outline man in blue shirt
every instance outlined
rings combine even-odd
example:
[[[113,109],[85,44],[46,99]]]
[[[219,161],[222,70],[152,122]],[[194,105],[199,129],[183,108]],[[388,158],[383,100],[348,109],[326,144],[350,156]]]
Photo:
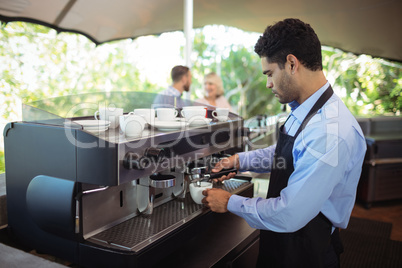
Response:
[[[186,105],[190,105],[190,102],[182,99],[183,92],[189,92],[192,81],[192,77],[190,69],[188,67],[180,65],[176,65],[178,66],[173,67],[171,71],[171,75],[172,83],[169,87],[157,95],[154,101],[154,108],[161,107],[176,107],[180,108]]]
[[[339,267],[339,255],[342,250],[338,232],[338,228],[346,228],[355,202],[356,190],[366,149],[365,139],[356,120],[343,103],[333,92],[322,70],[321,43],[311,26],[297,19],[286,19],[268,27],[255,45],[255,51],[261,58],[263,74],[267,76],[267,86],[278,99],[280,103],[289,103],[291,112],[283,127],[281,127],[277,144],[266,148],[237,154],[220,161],[212,171],[217,172],[224,168],[236,168],[241,171],[271,172],[267,198],[249,198],[233,195],[221,189],[215,188],[204,191],[203,203],[213,211],[222,213],[229,211],[245,219],[251,226],[260,230],[260,249],[257,267]],[[231,178],[235,174],[230,174],[221,178],[223,180]]]

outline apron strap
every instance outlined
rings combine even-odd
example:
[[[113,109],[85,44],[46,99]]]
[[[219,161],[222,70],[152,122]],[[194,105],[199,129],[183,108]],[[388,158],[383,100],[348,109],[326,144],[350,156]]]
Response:
[[[294,136],[296,138],[299,134],[305,127],[311,119],[317,112],[329,99],[333,94],[333,91],[331,86],[329,86],[326,90],[320,97],[311,109],[304,120]]]

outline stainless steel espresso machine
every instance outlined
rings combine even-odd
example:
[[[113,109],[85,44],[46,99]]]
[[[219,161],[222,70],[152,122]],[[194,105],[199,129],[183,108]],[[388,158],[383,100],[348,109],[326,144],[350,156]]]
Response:
[[[156,106],[154,94],[135,92],[104,93],[85,94],[49,99],[23,105],[23,121],[9,123],[4,130],[8,216],[8,226],[12,234],[24,244],[38,251],[56,256],[83,267],[149,267],[156,266],[174,253],[182,243],[195,237],[198,231],[209,227],[212,212],[201,205],[194,203],[188,191],[188,184],[194,181],[210,179],[217,174],[210,174],[210,167],[223,156],[243,150],[244,132],[242,118],[231,113],[226,123],[210,119],[214,107],[207,107],[208,123],[192,125],[179,118],[184,124],[174,128],[161,128],[151,121],[138,137],[127,137],[119,128],[96,131],[86,129],[76,122],[83,120],[94,120],[93,113],[103,105],[123,108],[125,114],[139,108],[150,108]],[[236,194],[253,196],[253,183],[243,178],[226,181],[223,185],[215,185]],[[185,105],[198,105],[188,101]],[[181,107],[175,107],[179,112]]]

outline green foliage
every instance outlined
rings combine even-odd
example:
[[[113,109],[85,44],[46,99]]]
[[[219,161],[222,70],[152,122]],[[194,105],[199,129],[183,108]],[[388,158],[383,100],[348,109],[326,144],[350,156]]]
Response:
[[[327,47],[323,47],[323,67],[328,79],[337,93],[355,116],[401,115],[402,106],[402,64],[372,57],[367,55],[356,55]],[[220,72],[225,88],[225,95],[232,106],[236,107],[239,114],[246,119],[259,114],[265,114],[272,115],[280,112],[281,106],[270,90],[266,88],[266,78],[262,75],[259,57],[254,53],[253,48],[240,45],[233,45],[219,49],[213,45],[204,43],[206,39],[202,31],[198,31],[195,36],[194,49],[197,55],[193,70],[198,81],[202,81],[203,75],[210,71]],[[219,50],[231,51],[225,57],[223,52],[218,56]],[[202,88],[202,84],[197,84],[194,88]],[[222,56],[220,65],[216,60]]]
[[[4,173],[5,169],[5,164],[4,151],[1,151],[0,149],[0,173]]]
[[[323,47],[323,58],[324,68],[328,78],[333,85],[335,90],[341,97],[345,103],[355,116],[359,116],[400,115],[402,107],[402,64],[387,61],[383,59],[372,58],[371,56],[363,55],[358,56],[353,54],[330,48]]]
[[[58,33],[53,29],[39,25],[20,22],[13,22],[1,27],[0,32],[0,85],[1,91],[0,96],[0,129],[2,130],[6,122],[21,120],[21,102],[30,102],[53,97],[102,91],[155,91],[156,86],[146,81],[142,84],[138,69],[132,59],[127,56],[127,51],[133,48],[133,40],[124,40],[120,42],[106,44],[96,47],[94,43],[82,35],[67,33]],[[0,172],[4,172],[4,167],[0,166]],[[4,161],[4,157],[0,156],[0,161]],[[3,146],[2,136],[0,150]]]
[[[247,118],[260,114],[274,115],[280,112],[280,104],[266,86],[266,78],[262,75],[262,71],[259,57],[254,52],[250,53],[250,50],[244,47],[240,47],[236,49],[232,49],[228,57],[222,61],[222,77],[225,84],[229,89],[227,96],[233,105],[237,106],[239,114],[244,117]]]
[[[18,22],[8,24],[1,30],[0,45],[0,54],[3,63],[1,67],[0,78],[2,88],[6,94],[17,96],[25,101],[31,101],[56,96],[89,92],[117,90],[121,91],[134,90],[149,90],[153,86],[148,83],[143,86],[139,78],[139,72],[135,65],[126,58],[126,51],[130,48],[131,40],[125,40],[116,45],[106,44],[98,47],[84,36],[68,33],[58,33],[54,30],[40,25]]]
[[[203,81],[203,76],[210,71],[220,72],[224,84],[225,96],[233,107],[237,110],[238,114],[245,118],[249,118],[259,114],[264,114],[273,115],[280,112],[280,104],[266,87],[266,80],[262,73],[259,57],[254,52],[252,47],[246,47],[242,45],[232,45],[218,49],[216,45],[205,43],[205,36],[203,31],[198,31],[195,36],[193,50],[197,56],[192,68],[192,73],[195,78],[192,88],[203,88],[202,84],[197,81]],[[218,65],[217,59],[222,60]],[[224,53],[221,51],[229,51],[229,53]]]

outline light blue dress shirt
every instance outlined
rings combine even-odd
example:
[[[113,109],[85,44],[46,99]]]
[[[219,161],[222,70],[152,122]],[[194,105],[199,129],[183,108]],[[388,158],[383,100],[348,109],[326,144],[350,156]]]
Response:
[[[182,95],[179,90],[178,90],[172,86],[169,86],[169,87],[157,95],[154,101],[154,108],[163,107],[178,107],[180,108],[186,105],[184,100],[181,97]]]
[[[260,198],[249,198],[233,195],[229,198],[228,210],[233,213],[245,219],[251,227],[278,232],[295,232],[303,227],[321,211],[332,223],[334,227],[346,228],[355,202],[356,191],[366,150],[366,142],[360,126],[341,100],[334,94],[309,122],[305,128],[297,137],[292,150],[294,170],[288,181],[288,186],[282,190],[279,197],[266,199]],[[240,171],[269,172],[271,168],[275,145],[266,148],[248,152],[239,153]],[[328,87],[328,82],[300,105],[296,102],[289,103],[292,109],[284,128],[287,134],[293,136],[314,104]],[[282,165],[287,164],[277,161],[276,165]]]

